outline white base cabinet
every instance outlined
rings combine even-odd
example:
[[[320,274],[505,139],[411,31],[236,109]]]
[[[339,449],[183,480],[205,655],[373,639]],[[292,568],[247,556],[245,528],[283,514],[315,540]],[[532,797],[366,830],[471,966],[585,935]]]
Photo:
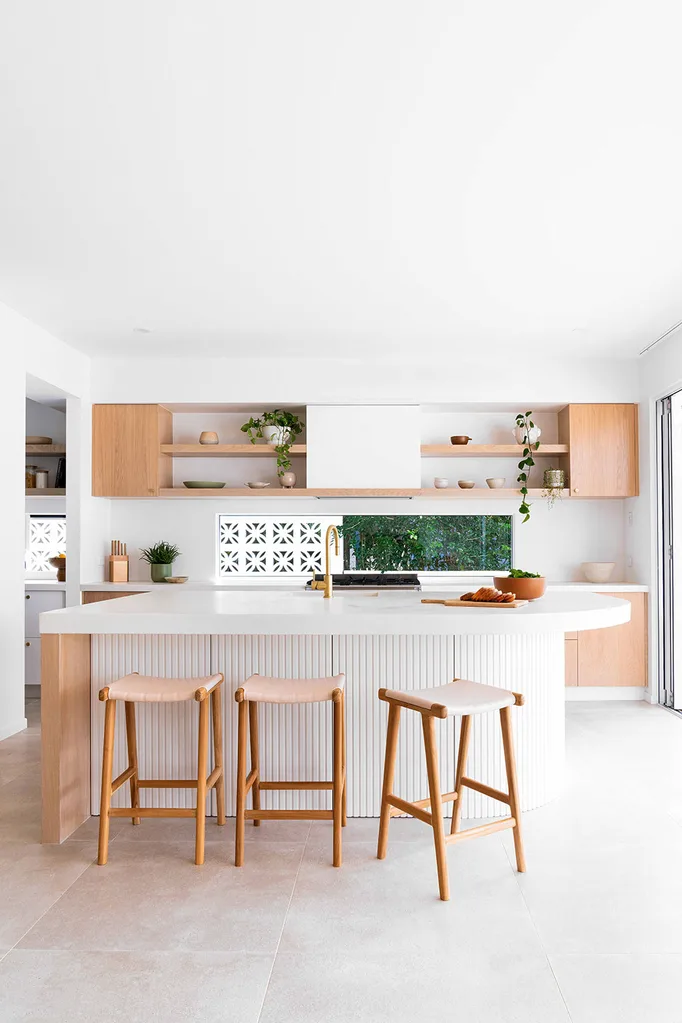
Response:
[[[65,592],[61,591],[26,588],[25,596],[25,685],[40,685],[41,679],[41,645],[39,625],[39,615],[43,612],[60,609],[65,606]]]

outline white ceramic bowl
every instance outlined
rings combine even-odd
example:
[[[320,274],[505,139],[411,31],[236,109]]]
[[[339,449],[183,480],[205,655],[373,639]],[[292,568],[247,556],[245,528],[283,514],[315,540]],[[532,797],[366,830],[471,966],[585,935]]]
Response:
[[[475,482],[470,480],[458,480],[458,486],[462,489],[471,489],[475,487]]]
[[[436,477],[434,480],[434,487],[438,489],[444,489],[449,487],[449,479],[440,477]]]
[[[504,488],[506,482],[506,478],[487,478],[486,482],[489,488],[494,489]]]
[[[605,583],[609,581],[615,567],[615,563],[586,562],[581,565],[582,570],[585,577],[588,582],[599,584]]]
[[[245,486],[252,489],[262,489],[266,488],[270,486],[270,482],[255,481],[245,482]]]

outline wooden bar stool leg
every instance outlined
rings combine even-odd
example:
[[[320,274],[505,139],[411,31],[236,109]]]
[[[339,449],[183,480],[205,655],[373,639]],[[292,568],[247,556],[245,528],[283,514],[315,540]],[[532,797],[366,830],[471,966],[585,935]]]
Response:
[[[505,707],[500,710],[500,717],[510,804],[510,811],[515,820],[515,825],[513,829],[513,834],[517,867],[518,872],[526,872],[526,866],[521,829],[521,813],[518,795],[518,789],[510,707]]]
[[[244,859],[244,845],[246,782],[246,753],[247,733],[248,703],[242,698],[238,706],[238,743],[237,764],[236,809],[235,858],[235,866],[239,867],[243,865]]]
[[[135,704],[125,700],[125,709],[126,731],[128,755],[128,766],[134,769],[135,773],[130,777],[131,808],[139,808],[138,764],[136,734],[136,719]],[[132,819],[133,825],[139,825],[142,820],[138,817]]]
[[[391,794],[393,787],[401,708],[394,704],[389,704],[387,733],[385,757],[379,834],[378,839],[377,858],[384,859],[387,851],[388,833],[390,818],[390,806],[387,801],[387,797]]]
[[[197,780],[196,825],[195,864],[200,865],[204,864],[205,844],[206,796],[207,767],[209,736],[209,706],[208,699],[205,697],[199,701],[199,724]]]
[[[343,810],[343,692],[335,689],[333,704],[333,845],[333,866],[339,868],[342,864],[342,839],[341,835]]]
[[[342,825],[344,828],[347,824],[347,760],[346,737],[346,722],[345,699],[345,692],[342,696],[341,707],[342,705],[342,755],[343,777],[342,812]]]
[[[467,715],[462,717],[460,735],[460,740],[457,759],[455,785],[456,797],[453,806],[450,834],[456,833],[459,829],[462,809],[462,793],[463,789],[462,780],[465,774],[470,734],[471,717]]]
[[[102,775],[98,852],[98,865],[106,865],[108,857],[109,831],[110,820],[109,813],[111,801],[111,794],[116,710],[116,701],[107,700],[105,711]]]
[[[251,770],[256,772],[254,781],[252,787],[252,805],[254,810],[261,809],[260,795],[259,754],[258,721],[258,704],[254,701],[248,702],[249,712],[249,723],[251,758]],[[260,826],[261,820],[254,819],[253,823],[255,827]]]
[[[226,823],[225,808],[223,736],[222,703],[221,695],[222,691],[222,682],[213,689],[211,694],[214,755],[215,768],[219,768],[220,772],[215,785],[217,812],[217,824],[221,826]]]
[[[422,714],[422,721],[429,789],[430,808],[436,856],[440,896],[442,901],[449,901],[449,887],[446,848],[443,820],[439,769],[434,717],[429,714]]]

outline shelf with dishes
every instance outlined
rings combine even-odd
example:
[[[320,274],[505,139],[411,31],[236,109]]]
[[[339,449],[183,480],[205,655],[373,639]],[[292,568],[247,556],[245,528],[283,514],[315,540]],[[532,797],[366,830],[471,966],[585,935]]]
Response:
[[[519,458],[523,457],[523,445],[507,444],[473,445],[460,443],[456,444],[421,444],[421,456],[425,458],[436,457],[465,458],[494,457],[510,457]],[[567,444],[541,444],[537,450],[533,449],[533,457],[569,455],[569,448]]]
[[[246,487],[240,488],[193,488],[177,487],[160,489],[159,496],[166,498],[209,498],[218,499],[226,497],[257,498],[291,498],[302,497],[324,498],[328,497],[351,498],[370,498],[374,497],[387,498],[431,498],[460,500],[511,499],[515,500],[519,498],[519,488],[501,488],[475,487],[468,489],[450,487],[442,489],[432,488],[398,489],[346,488],[289,488],[274,487],[255,490]],[[540,497],[545,492],[541,489],[529,489],[528,497]],[[568,497],[570,492],[566,489],[561,492],[561,496]]]
[[[161,444],[161,454],[177,457],[276,457],[276,452],[273,446],[266,444],[212,444],[199,443],[195,444]],[[290,456],[306,456],[306,444],[293,444],[289,450]]]
[[[25,493],[26,498],[60,497],[66,496],[66,488],[35,487],[33,488],[26,488]]]
[[[66,446],[63,444],[40,444],[26,443],[25,450],[26,455],[46,457],[52,456],[57,457],[66,455]]]

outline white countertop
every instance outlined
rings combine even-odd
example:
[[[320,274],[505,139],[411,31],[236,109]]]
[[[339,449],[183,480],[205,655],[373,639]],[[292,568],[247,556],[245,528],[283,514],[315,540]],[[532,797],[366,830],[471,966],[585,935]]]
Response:
[[[410,591],[338,593],[329,601],[319,592],[195,590],[159,584],[153,592],[40,614],[40,633],[187,635],[199,634],[276,635],[383,635],[527,634],[560,633],[613,626],[630,621],[630,602],[589,592],[556,591],[520,608],[463,608],[421,603],[422,593]],[[452,590],[441,593],[444,598],[453,597]],[[431,598],[439,594],[429,591]]]
[[[288,580],[268,579],[261,582],[246,581],[242,578],[232,581],[199,581],[190,580],[182,586],[184,590],[203,591],[284,591],[299,592],[305,589],[305,580]],[[615,583],[597,584],[567,581],[547,583],[547,591],[609,592],[648,592],[649,587],[641,584],[627,583]],[[81,584],[80,591],[99,592],[150,592],[169,586],[164,583],[154,583],[147,581],[121,583],[99,582]],[[489,579],[480,577],[473,578],[460,578],[450,581],[422,580],[422,590],[431,594],[436,591],[460,592],[483,585],[492,585],[492,575]],[[32,584],[27,581],[26,585],[29,589]],[[62,587],[66,584],[54,584]]]
[[[55,579],[42,579],[40,580],[25,580],[25,590],[44,591],[66,591],[66,582],[59,582]]]

